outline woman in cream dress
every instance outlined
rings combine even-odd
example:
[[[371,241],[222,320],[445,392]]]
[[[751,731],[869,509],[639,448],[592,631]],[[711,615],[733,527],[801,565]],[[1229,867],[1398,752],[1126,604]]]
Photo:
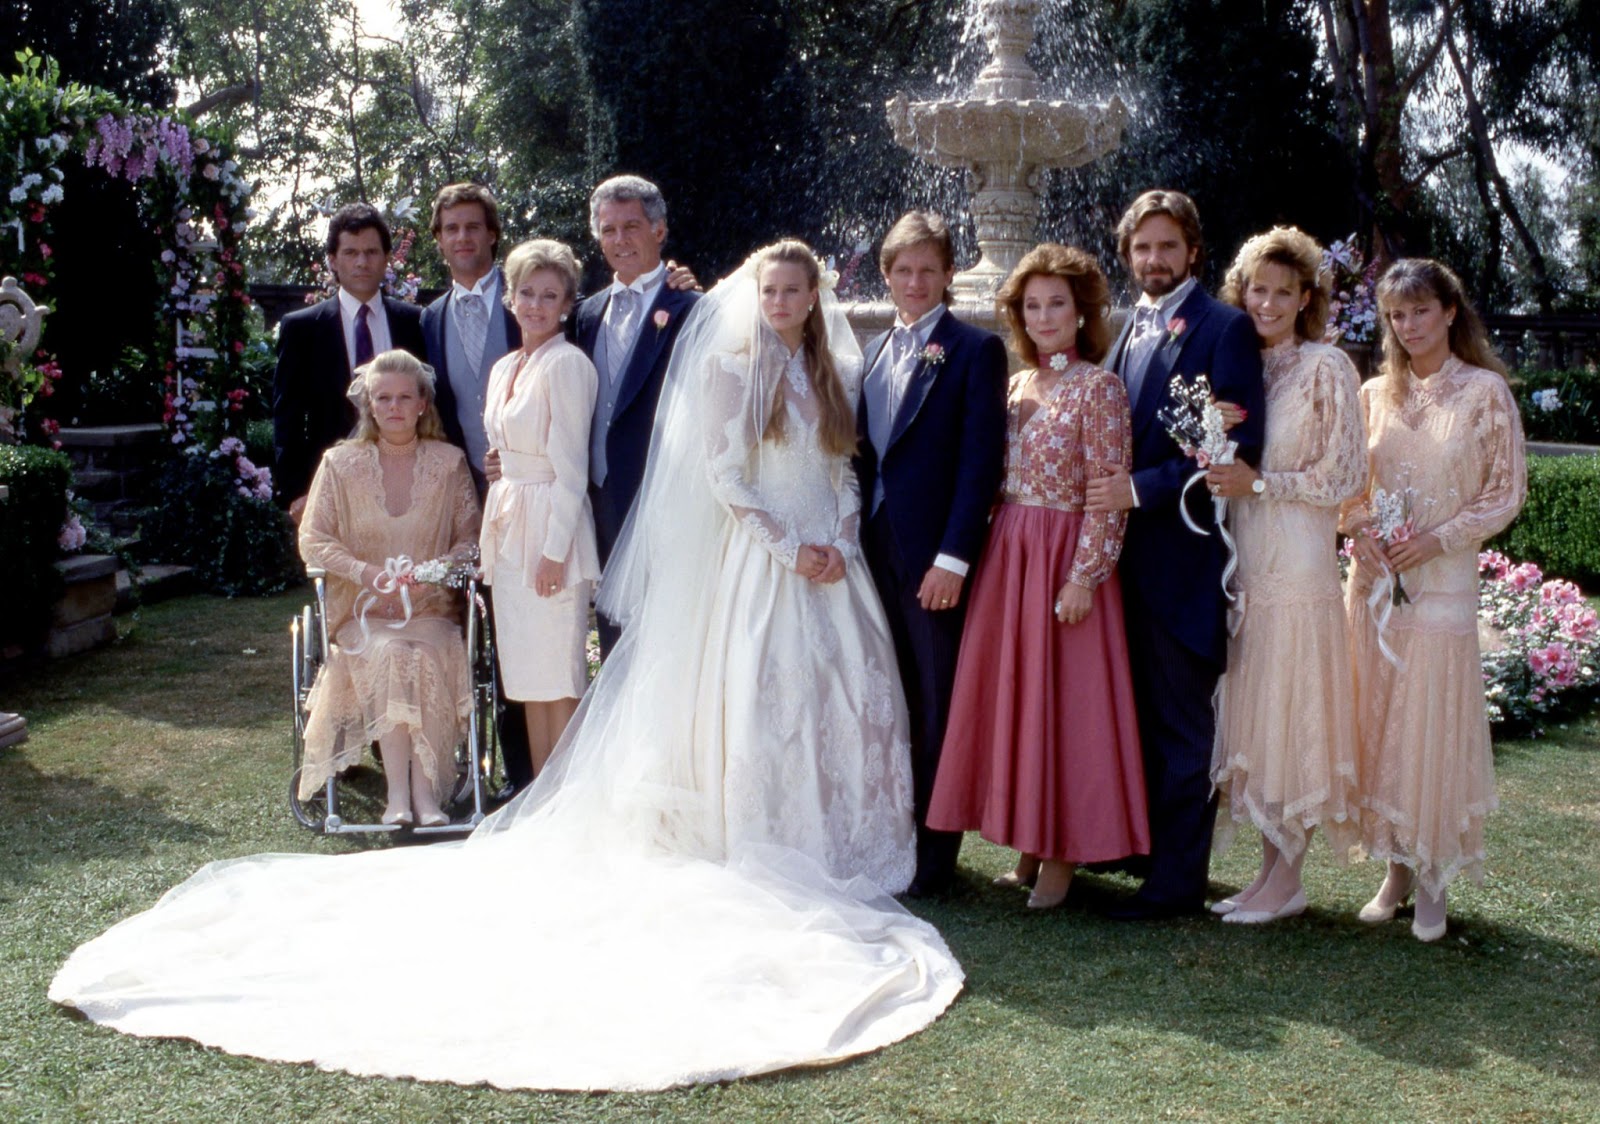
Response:
[[[1211,467],[1207,482],[1214,494],[1229,498],[1231,526],[1238,544],[1239,627],[1229,644],[1227,671],[1219,686],[1217,730],[1212,773],[1221,801],[1216,845],[1224,848],[1238,824],[1249,824],[1261,833],[1263,856],[1259,874],[1243,891],[1212,906],[1231,923],[1260,923],[1295,915],[1307,908],[1300,875],[1311,834],[1321,827],[1337,859],[1345,860],[1357,839],[1356,758],[1354,692],[1336,552],[1339,506],[1362,490],[1366,475],[1365,439],[1358,399],[1359,375],[1342,350],[1320,342],[1330,302],[1318,244],[1296,228],[1277,228],[1246,241],[1227,275],[1223,298],[1250,314],[1262,343],[1266,402],[1266,436],[1260,472],[1244,463]]]
[[[1411,893],[1417,897],[1412,931],[1419,940],[1435,941],[1446,933],[1445,889],[1460,873],[1481,880],[1485,818],[1497,805],[1477,631],[1479,549],[1516,517],[1527,495],[1522,423],[1502,366],[1453,271],[1428,259],[1401,259],[1388,269],[1376,290],[1384,329],[1382,375],[1362,386],[1372,489],[1408,495],[1413,522],[1408,536],[1385,547],[1365,532],[1373,523],[1366,497],[1345,507],[1344,527],[1353,537],[1355,556],[1348,597],[1361,750],[1358,770],[1364,849],[1389,863],[1380,892],[1360,912],[1363,921],[1386,922]],[[1386,580],[1399,582],[1406,599],[1373,594]],[[1392,606],[1380,637],[1379,622],[1385,605]]]
[[[478,536],[478,505],[462,451],[447,443],[433,402],[433,373],[407,352],[385,351],[356,374],[349,391],[360,413],[357,434],[327,451],[313,480],[299,534],[302,557],[328,573],[329,631],[336,644],[309,697],[305,761],[298,780],[301,798],[312,796],[330,776],[356,763],[370,742],[378,741],[388,788],[385,824],[437,826],[448,821],[441,807],[455,784],[454,749],[464,734],[471,699],[470,676],[459,621],[459,598],[448,590],[424,585],[409,588],[410,614],[384,575],[387,561],[405,555],[419,562],[468,552]],[[391,591],[380,595],[375,580]]]
[[[587,685],[586,640],[592,584],[601,573],[587,489],[589,429],[597,393],[597,375],[590,359],[562,336],[562,326],[574,303],[579,277],[578,262],[568,246],[549,240],[533,240],[515,247],[506,260],[506,301],[521,327],[523,346],[498,361],[490,373],[484,422],[490,447],[481,552],[485,580],[493,587],[495,629],[505,696],[524,704],[532,768],[537,776],[569,721]]]

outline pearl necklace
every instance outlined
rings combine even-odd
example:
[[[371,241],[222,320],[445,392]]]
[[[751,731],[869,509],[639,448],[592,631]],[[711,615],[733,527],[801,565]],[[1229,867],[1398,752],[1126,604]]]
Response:
[[[401,443],[390,442],[380,436],[377,441],[378,449],[381,456],[402,456],[414,452],[420,439],[414,434],[409,441]]]

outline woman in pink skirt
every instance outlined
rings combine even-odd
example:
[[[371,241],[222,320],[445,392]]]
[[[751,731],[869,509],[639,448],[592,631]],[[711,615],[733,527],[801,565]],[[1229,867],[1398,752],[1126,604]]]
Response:
[[[1012,346],[1028,365],[1010,383],[1006,478],[987,548],[978,565],[958,663],[954,697],[928,822],[936,830],[971,830],[1021,853],[1016,869],[996,881],[1005,886],[1033,886],[1029,907],[1052,908],[1065,899],[1076,865],[1148,853],[1149,835],[1143,778],[1116,566],[1126,525],[1126,513],[1084,514],[1084,492],[1088,480],[1115,465],[1130,466],[1130,412],[1120,379],[1097,366],[1111,341],[1108,283],[1092,256],[1074,248],[1044,243],[1023,258],[996,298],[1011,331]]]

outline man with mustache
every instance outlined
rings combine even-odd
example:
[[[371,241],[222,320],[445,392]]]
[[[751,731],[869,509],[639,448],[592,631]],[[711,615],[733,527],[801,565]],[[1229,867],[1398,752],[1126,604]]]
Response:
[[[1239,443],[1237,457],[1253,464],[1259,459],[1265,423],[1262,363],[1256,331],[1245,314],[1208,296],[1195,275],[1203,261],[1200,221],[1193,201],[1177,191],[1157,189],[1140,194],[1117,225],[1119,252],[1141,294],[1109,356],[1108,365],[1126,384],[1132,413],[1133,472],[1109,465],[1086,489],[1086,511],[1130,511],[1120,563],[1127,632],[1146,775],[1152,841],[1148,875],[1135,898],[1110,913],[1119,920],[1152,920],[1202,911],[1215,809],[1209,774],[1215,727],[1212,697],[1226,657],[1226,600],[1221,583],[1227,552],[1216,530],[1202,537],[1187,529],[1180,513],[1184,484],[1199,468],[1167,433],[1157,414],[1171,403],[1170,382],[1177,376],[1190,383],[1205,374],[1217,399],[1242,406],[1246,417],[1229,435]],[[1187,496],[1191,518],[1202,528],[1215,523],[1209,494],[1198,486]]]

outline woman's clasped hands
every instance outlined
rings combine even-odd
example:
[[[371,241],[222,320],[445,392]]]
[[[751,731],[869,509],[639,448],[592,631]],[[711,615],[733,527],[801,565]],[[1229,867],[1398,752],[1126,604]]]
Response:
[[[837,547],[830,545],[801,545],[798,550],[794,569],[797,574],[819,584],[831,584],[843,578],[845,571],[844,555]]]

